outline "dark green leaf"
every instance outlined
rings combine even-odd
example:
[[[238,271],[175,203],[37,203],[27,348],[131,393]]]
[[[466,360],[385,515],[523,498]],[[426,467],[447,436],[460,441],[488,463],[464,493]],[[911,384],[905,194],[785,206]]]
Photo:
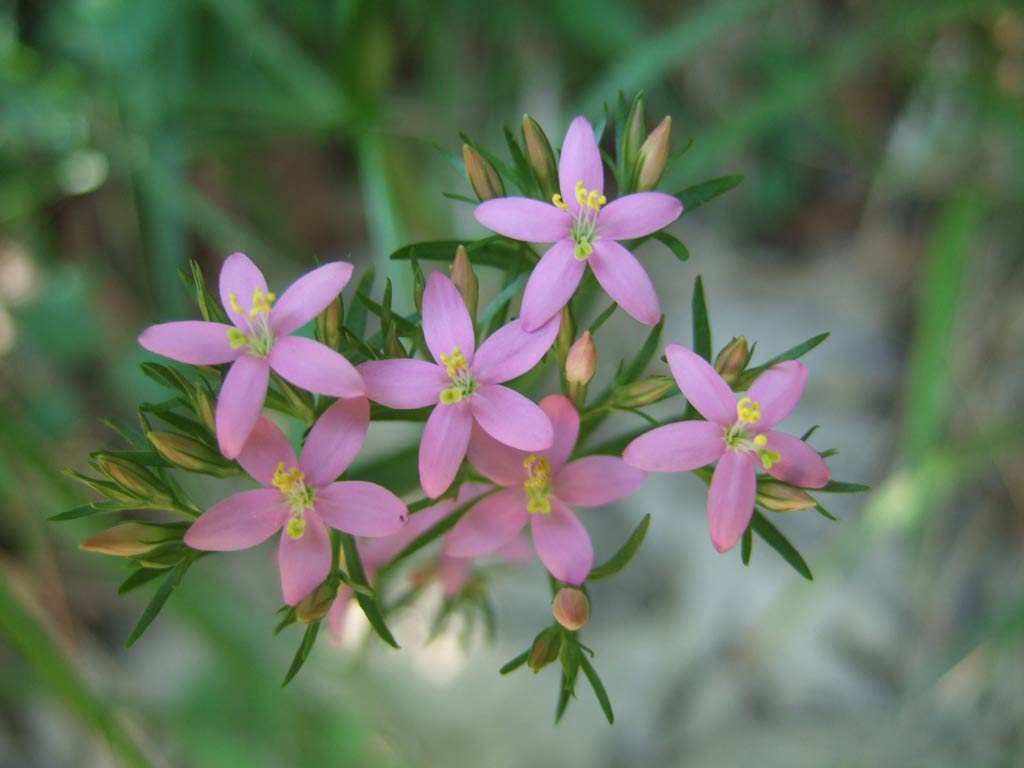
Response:
[[[479,201],[475,198],[470,197],[456,193],[448,192],[442,192],[442,196],[456,201],[468,203],[474,205],[478,205]]]
[[[491,266],[504,269],[508,267],[511,261],[525,260],[529,262],[534,260],[527,255],[529,251],[522,244],[514,243],[498,235],[467,243],[457,240],[434,241],[411,244],[398,249],[388,257],[392,260],[411,260],[453,262],[458,245],[464,245],[474,266]]]
[[[665,319],[664,314],[657,324],[652,328],[644,342],[631,362],[616,375],[615,383],[620,385],[632,382],[643,370],[658,349]]]
[[[692,315],[694,352],[707,361],[711,363],[712,347],[711,330],[703,284],[702,277],[698,275],[695,281],[692,302]]]
[[[613,556],[603,564],[593,569],[588,577],[588,581],[597,581],[611,576],[619,572],[627,565],[640,549],[649,528],[651,517],[648,512],[643,518],[625,542]]]
[[[47,521],[54,522],[59,522],[87,517],[98,513],[111,510],[99,506],[100,503],[92,503],[79,506],[57,514],[50,516]],[[113,508],[120,508],[118,505]]]
[[[824,486],[815,490],[818,492],[841,493],[863,493],[871,490],[871,486],[855,483],[836,481],[832,480]]]
[[[117,594],[122,595],[136,588],[145,584],[163,574],[167,573],[167,569],[157,568],[140,568],[133,571],[118,587]]]
[[[764,363],[745,371],[735,385],[735,389],[744,389],[752,383],[760,373],[778,363],[801,358],[824,341],[831,335],[828,331],[817,335],[799,344],[772,358]]]
[[[750,562],[752,551],[753,542],[752,527],[748,526],[742,537],[741,544],[741,560],[744,566],[748,566]]]
[[[306,661],[316,641],[320,625],[320,621],[316,621],[308,624],[299,647],[298,648],[291,664],[282,682],[282,686],[286,685],[292,680],[302,667]]]
[[[477,325],[481,328],[487,328],[492,319],[497,316],[499,312],[504,312],[507,307],[513,298],[526,283],[528,276],[526,273],[520,275],[502,290],[488,305],[480,317]]]
[[[818,502],[815,507],[816,511],[823,516],[830,520],[834,522],[838,522],[840,520],[835,516],[833,515]]]
[[[184,575],[199,554],[191,550],[179,563],[169,570],[166,577],[156,592],[127,639],[125,647],[131,647],[141,636],[156,617],[175,589],[179,586]]]
[[[399,646],[387,625],[375,592],[372,597],[357,589],[354,594],[368,621],[379,636],[388,644],[397,649]],[[342,534],[341,539],[349,578],[354,584],[372,589],[369,585],[354,538],[349,534]]]
[[[367,319],[367,305],[358,301],[352,301],[345,321],[345,325],[352,335],[360,339],[365,335]],[[356,296],[369,295],[371,291],[375,274],[375,268],[370,266],[360,280],[356,288]]]
[[[662,231],[654,233],[651,237],[657,240],[669,248],[679,261],[687,261],[690,256],[688,249],[682,241],[667,232]]]
[[[730,190],[743,181],[744,176],[739,174],[715,178],[687,188],[675,196],[683,203],[683,214],[691,212],[706,203]]]
[[[596,696],[609,724],[614,724],[614,715],[611,703],[603,684],[596,670],[587,658],[581,654],[580,657],[580,664]]]
[[[569,700],[572,693],[568,687],[566,675],[562,671],[559,692],[559,696],[556,707],[555,724],[559,723],[568,706]]]
[[[595,335],[598,330],[611,316],[619,306],[613,301],[594,321],[588,330]]]
[[[754,532],[780,554],[786,562],[790,564],[799,574],[809,581],[813,581],[813,576],[807,564],[798,551],[780,531],[759,511],[755,510],[751,523]]]
[[[530,654],[530,648],[512,659],[500,668],[499,673],[502,675],[506,675],[526,664]]]

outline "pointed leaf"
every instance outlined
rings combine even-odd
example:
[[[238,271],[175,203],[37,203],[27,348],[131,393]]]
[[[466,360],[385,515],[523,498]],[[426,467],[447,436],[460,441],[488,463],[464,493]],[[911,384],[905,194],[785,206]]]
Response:
[[[190,566],[200,554],[194,551],[189,551],[181,561],[169,571],[127,639],[125,647],[131,647],[142,635],[156,617],[175,589],[179,586],[184,575]]]
[[[809,581],[813,581],[813,576],[807,564],[799,552],[779,530],[759,511],[755,510],[751,523],[754,532],[780,554],[786,562],[790,564],[799,574]]]
[[[320,621],[316,621],[308,624],[305,632],[291,664],[282,682],[282,687],[287,685],[296,675],[305,663],[315,643],[319,631]]]
[[[595,694],[609,724],[614,724],[614,714],[610,700],[599,676],[596,670],[587,658],[581,654],[580,657],[580,664]]]
[[[651,516],[648,512],[643,518],[625,542],[608,561],[593,569],[588,577],[588,581],[597,581],[610,577],[623,569],[637,553],[642,545],[650,524]]]
[[[650,236],[657,240],[669,248],[678,260],[682,262],[688,260],[690,256],[687,246],[678,238],[664,231],[659,231]]]
[[[711,330],[703,284],[702,277],[698,275],[695,281],[692,300],[693,346],[694,352],[711,363],[712,347]]]
[[[683,215],[689,213],[706,203],[730,190],[743,181],[744,176],[739,174],[715,178],[687,188],[675,196],[683,202]]]

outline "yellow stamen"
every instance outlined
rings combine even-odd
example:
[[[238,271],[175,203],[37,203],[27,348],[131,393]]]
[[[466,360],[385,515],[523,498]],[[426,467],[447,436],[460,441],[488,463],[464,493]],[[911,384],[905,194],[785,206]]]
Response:
[[[454,347],[451,354],[442,353],[440,356],[442,362],[446,367],[446,373],[450,378],[454,378],[460,371],[468,369],[468,364],[462,352],[460,347]]]
[[[751,424],[756,424],[761,420],[760,403],[752,400],[750,397],[743,397],[737,404],[737,414],[739,421]]]
[[[758,434],[753,440],[754,444],[759,447],[764,447],[767,443],[767,437],[763,434]]]
[[[228,293],[229,303],[231,308],[235,313],[240,315],[244,314],[244,310],[240,305],[237,298],[237,294],[233,292]]]
[[[550,493],[551,495],[550,480],[551,464],[545,455],[539,457],[535,454],[531,454],[523,461],[523,466],[527,470],[528,476],[523,485],[528,497],[527,511],[532,514],[546,514],[551,512]]]
[[[580,206],[585,206],[587,203],[587,194],[589,192],[585,189],[583,180],[579,180],[576,184],[575,190],[576,198]]]
[[[552,198],[552,203],[558,208],[562,210],[568,210],[568,205],[563,200],[561,194],[555,193]]]
[[[272,481],[274,486],[287,495],[292,493],[299,485],[304,483],[305,476],[303,472],[296,467],[286,471],[284,462],[280,462],[276,467]]]
[[[266,314],[270,312],[274,301],[276,300],[276,294],[269,292],[265,292],[259,288],[255,288],[252,301],[252,307],[249,312],[249,316],[254,319],[261,314]]]

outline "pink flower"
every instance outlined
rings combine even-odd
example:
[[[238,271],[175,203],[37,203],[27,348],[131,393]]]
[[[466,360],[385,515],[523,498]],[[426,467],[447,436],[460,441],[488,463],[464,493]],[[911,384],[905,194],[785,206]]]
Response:
[[[740,540],[753,514],[756,491],[756,469],[759,462],[774,478],[803,487],[820,488],[830,480],[830,471],[821,456],[805,442],[788,434],[771,429],[791,412],[803,394],[808,372],[806,366],[796,361],[783,362],[762,373],[750,388],[747,396],[738,400],[730,387],[708,363],[689,349],[678,345],[667,345],[666,352],[671,371],[685,397],[708,421],[685,421],[656,428],[636,439],[625,449],[624,458],[630,465],[647,471],[664,472],[690,471],[718,461],[709,490],[708,511],[711,540],[718,552],[728,551]]]
[[[228,458],[237,458],[258,419],[265,400],[271,370],[298,387],[312,392],[337,397],[357,397],[364,394],[363,382],[354,368],[342,355],[310,339],[289,335],[315,317],[340,293],[352,275],[352,264],[336,261],[313,270],[292,284],[275,303],[276,296],[268,291],[263,274],[246,255],[237,252],[226,259],[220,274],[220,299],[233,325],[198,321],[170,322],[149,327],[139,336],[139,343],[149,351],[191,365],[214,365],[233,362],[223,382],[215,413],[217,436],[222,453]]]
[[[642,237],[664,228],[679,216],[683,207],[678,198],[662,193],[642,191],[606,204],[602,159],[592,126],[583,116],[573,119],[564,140],[559,165],[560,194],[554,196],[551,204],[523,197],[496,198],[477,205],[473,213],[480,223],[504,236],[523,241],[553,243],[529,278],[522,305],[522,323],[525,330],[534,331],[567,304],[582,279],[587,262],[606,292],[632,317],[648,325],[656,325],[661,313],[657,295],[646,272],[633,255],[616,241]]]
[[[517,322],[508,323],[476,348],[473,323],[459,292],[448,277],[434,271],[427,280],[422,305],[424,337],[434,362],[409,359],[393,359],[367,362],[359,367],[370,399],[393,409],[411,409],[437,405],[427,421],[419,453],[420,483],[429,497],[437,498],[450,486],[464,457],[474,421],[498,441],[523,450],[544,450],[553,442],[551,424],[541,408],[517,392],[500,384],[528,372],[550,348],[558,333],[560,318],[553,318],[533,333],[525,333]]]
[[[408,509],[396,495],[373,483],[357,481],[334,481],[351,463],[362,446],[369,424],[369,404],[365,397],[340,400],[327,409],[310,430],[300,461],[282,431],[266,418],[260,418],[237,460],[265,488],[238,493],[216,504],[197,519],[183,537],[187,546],[209,551],[233,551],[253,547],[282,530],[278,555],[284,601],[293,606],[316,588],[330,575],[331,547],[327,526],[358,536],[386,536],[399,530],[408,520]]]
[[[567,463],[576,442],[579,430],[579,416],[570,401],[562,395],[551,395],[539,404],[551,420],[555,436],[553,444],[543,455],[531,454],[511,449],[495,441],[479,430],[475,431],[469,450],[470,461],[477,470],[504,489],[481,500],[457,524],[446,540],[445,553],[458,557],[476,557],[493,551],[515,538],[529,520],[536,553],[553,576],[569,584],[579,585],[587,578],[593,563],[593,548],[585,528],[567,504],[587,507],[608,504],[629,494],[643,482],[645,473],[629,466],[617,456],[589,456]]]

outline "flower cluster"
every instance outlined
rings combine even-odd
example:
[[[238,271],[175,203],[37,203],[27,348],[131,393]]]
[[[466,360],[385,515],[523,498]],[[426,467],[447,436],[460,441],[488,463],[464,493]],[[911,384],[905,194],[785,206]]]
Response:
[[[630,249],[652,234],[670,245],[673,238],[662,230],[681,216],[688,193],[675,196],[652,191],[667,161],[668,122],[658,127],[638,149],[624,139],[616,174],[617,199],[609,199],[598,135],[584,117],[575,118],[568,129],[558,162],[537,123],[524,120],[525,169],[515,183],[524,196],[505,197],[502,176],[474,147],[465,147],[466,171],[481,201],[475,219],[499,235],[460,249],[450,272],[423,273],[415,262],[417,314],[403,316],[392,310],[390,285],[380,303],[370,299],[363,282],[346,316],[340,295],[354,273],[352,265],[340,261],[317,267],[279,294],[271,293],[261,270],[242,253],[228,256],[219,275],[220,306],[194,281],[204,319],[149,326],[138,339],[148,351],[193,367],[194,374],[150,363],[145,371],[179,393],[168,407],[143,406],[139,413],[153,459],[134,461],[143,451],[95,454],[99,478],[81,477],[109,499],[69,518],[102,509],[166,508],[188,516],[185,522],[132,521],[91,537],[85,548],[134,558],[138,569],[131,588],[168,569],[172,587],[203,553],[249,549],[279,532],[277,549],[286,625],[301,621],[311,626],[290,675],[303,663],[322,619],[339,635],[345,614],[356,601],[379,636],[394,645],[380,596],[399,565],[432,543],[439,543],[433,562],[413,580],[417,589],[436,578],[444,587],[446,611],[472,605],[487,609],[485,555],[505,564],[522,564],[535,552],[552,579],[555,623],[503,671],[525,664],[536,670],[561,657],[564,691],[570,691],[581,668],[605,707],[607,697],[576,636],[591,614],[587,584],[620,571],[639,548],[651,519],[648,514],[619,551],[597,568],[589,532],[573,509],[611,505],[639,489],[649,472],[693,472],[710,483],[707,505],[711,543],[724,553],[755,531],[776,544],[784,538],[760,512],[823,507],[805,491],[830,485],[830,471],[819,451],[775,427],[795,408],[807,381],[808,368],[795,360],[822,339],[813,340],[759,367],[752,367],[745,339],[733,340],[711,364],[709,332],[695,335],[695,350],[673,343],[664,348],[671,376],[641,374],[659,348],[662,316],[654,284]],[[652,329],[632,362],[622,365],[606,392],[588,401],[587,391],[597,369],[596,331],[616,306]],[[688,403],[681,419],[595,447],[589,438],[611,412],[636,413],[680,391]],[[358,460],[372,420],[423,422],[422,436],[414,450],[368,465]],[[237,492],[202,510],[166,475],[170,467],[222,477],[243,472],[261,487]],[[478,284],[467,251],[485,264],[508,269],[509,285],[530,266],[519,317],[505,321],[512,296],[505,292],[477,319]],[[614,304],[577,337],[575,319],[586,309],[580,290],[588,266]],[[561,369],[562,393],[531,399],[548,361]],[[643,118],[635,102],[624,131],[635,140]],[[369,311],[381,320],[377,334],[365,332]],[[537,260],[530,242],[555,243]],[[698,279],[694,308],[706,306]],[[316,339],[299,333],[315,319]],[[301,452],[288,439],[302,432]],[[532,549],[522,535],[529,524]]]

